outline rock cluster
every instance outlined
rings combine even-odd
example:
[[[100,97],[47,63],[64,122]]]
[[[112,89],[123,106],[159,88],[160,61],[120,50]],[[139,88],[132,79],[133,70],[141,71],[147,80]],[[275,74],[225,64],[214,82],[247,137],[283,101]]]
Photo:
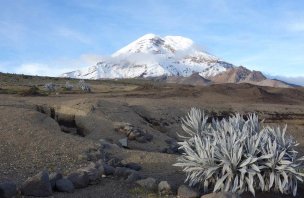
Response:
[[[168,146],[160,151],[163,153],[174,154],[181,154],[181,151],[179,149],[180,146],[177,144],[176,140],[171,139],[168,139],[164,141],[166,142]]]
[[[132,125],[127,123],[121,126],[120,126],[116,129],[117,131],[122,133],[126,135],[127,139],[131,141],[136,141],[140,143],[144,143],[152,141],[153,137],[154,136],[141,129]]]

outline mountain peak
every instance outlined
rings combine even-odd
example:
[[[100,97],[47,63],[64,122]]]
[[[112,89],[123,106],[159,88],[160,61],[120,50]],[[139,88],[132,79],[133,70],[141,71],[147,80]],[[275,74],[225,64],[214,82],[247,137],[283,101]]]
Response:
[[[135,53],[139,53],[150,54],[148,53],[157,54],[169,54],[167,55],[173,54],[178,51],[178,53],[190,50],[196,50],[194,43],[191,39],[180,36],[169,36],[161,37],[157,35],[153,34],[150,33],[143,36],[131,43],[119,50],[113,54],[114,57],[119,56],[123,56],[126,54]]]
[[[209,77],[225,71],[229,68],[233,67],[233,65],[220,60],[216,57],[211,55],[197,47],[191,39],[180,36],[169,36],[161,37],[155,34],[150,33],[143,36],[134,41],[112,54],[110,58],[99,63],[93,68],[65,74],[65,76],[70,76],[82,78],[92,78],[96,79],[101,78],[122,78],[145,77],[153,77],[165,75],[170,76],[189,76],[195,73],[199,73],[202,77],[207,78]]]

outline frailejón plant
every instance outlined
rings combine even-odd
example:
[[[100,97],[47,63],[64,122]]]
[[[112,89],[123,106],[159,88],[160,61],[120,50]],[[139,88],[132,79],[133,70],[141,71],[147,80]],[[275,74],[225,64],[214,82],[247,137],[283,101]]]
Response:
[[[74,87],[69,81],[66,81],[65,88],[67,91],[71,91]]]
[[[49,92],[54,92],[56,89],[56,85],[55,84],[51,82],[52,83],[48,83],[44,85],[45,90]]]
[[[89,84],[87,84],[84,80],[80,80],[79,83],[79,87],[82,91],[87,92],[91,92],[91,88]]]
[[[182,121],[182,126],[184,133],[178,135],[184,140],[178,144],[183,152],[175,166],[182,167],[187,176],[186,181],[192,186],[199,185],[206,191],[212,190],[213,192],[224,191],[232,192],[240,194],[246,191],[250,191],[254,196],[256,190],[263,191],[278,191],[285,194],[292,194],[295,196],[297,192],[297,181],[303,182],[304,174],[300,172],[303,167],[304,157],[298,158],[295,148],[298,145],[294,139],[286,134],[287,127],[282,128],[263,127],[256,114],[250,114],[245,118],[239,114],[232,116],[227,119],[217,120],[213,120],[208,124],[208,117],[198,109],[192,108],[188,114]]]

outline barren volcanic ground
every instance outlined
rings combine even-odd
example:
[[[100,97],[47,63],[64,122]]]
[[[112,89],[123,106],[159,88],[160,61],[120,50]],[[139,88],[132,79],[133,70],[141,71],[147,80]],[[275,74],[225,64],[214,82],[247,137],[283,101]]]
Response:
[[[160,84],[143,80],[86,81],[92,86],[92,93],[82,93],[78,90],[68,91],[63,89],[66,79],[8,75],[1,74],[0,84],[0,180],[13,180],[19,185],[28,177],[32,176],[43,169],[47,169],[51,172],[60,169],[67,174],[96,160],[94,154],[100,148],[100,138],[116,144],[120,139],[125,138],[124,127],[132,127],[144,134],[149,140],[141,139],[128,141],[128,148],[115,147],[104,148],[104,152],[108,155],[117,157],[125,163],[132,162],[140,164],[143,168],[139,172],[144,176],[150,176],[160,180],[166,180],[177,186],[183,183],[185,176],[180,169],[172,166],[178,154],[171,154],[167,152],[172,143],[178,140],[176,133],[181,131],[181,118],[188,112],[191,107],[197,107],[205,111],[211,117],[221,118],[226,117],[236,112],[245,113],[257,112],[261,119],[265,119],[265,124],[288,124],[288,133],[294,136],[300,144],[299,149],[300,153],[304,154],[304,88],[278,88],[262,87],[246,84],[238,84],[213,85],[205,87],[167,84]],[[140,191],[134,184],[128,184],[114,177],[105,177],[97,184],[78,190],[71,194],[55,193],[54,197],[157,197],[157,193]],[[27,96],[22,96],[31,85],[35,85],[42,90],[46,82],[53,82],[58,86],[56,92],[47,95]],[[257,194],[257,197],[285,197],[277,194]],[[298,198],[304,195],[303,187],[300,187]],[[72,84],[77,80],[70,80]],[[251,197],[250,194],[243,197]]]

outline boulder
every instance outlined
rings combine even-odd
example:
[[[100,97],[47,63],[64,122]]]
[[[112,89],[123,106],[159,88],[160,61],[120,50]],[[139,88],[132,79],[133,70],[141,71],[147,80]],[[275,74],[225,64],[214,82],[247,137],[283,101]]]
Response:
[[[142,168],[139,164],[135,163],[130,162],[132,163],[127,163],[125,166],[130,169],[132,169],[138,171],[142,169]]]
[[[55,187],[56,181],[63,178],[63,177],[62,173],[58,172],[53,172],[55,173],[51,173],[49,176],[49,179],[53,190]]]
[[[240,198],[240,196],[238,194],[226,192],[221,192],[217,193],[212,193],[201,196],[201,198]]]
[[[148,190],[152,190],[152,191],[156,189],[157,188],[157,184],[156,179],[150,177],[148,178],[136,181],[137,184],[144,188]]]
[[[55,186],[57,191],[62,192],[66,192],[70,193],[74,192],[75,189],[73,183],[69,180],[65,178],[61,179],[60,179],[56,181]]]
[[[107,164],[104,164],[103,166],[104,170],[104,174],[107,175],[113,175],[115,171],[115,168]]]
[[[90,181],[90,178],[87,172],[81,171],[77,171],[73,173],[71,173],[71,174],[67,176],[67,179],[71,181],[73,184],[75,188],[82,188],[87,187]]]
[[[129,175],[125,181],[128,183],[131,183],[136,182],[136,181],[141,179],[142,178],[140,174],[137,172],[135,171],[133,172]]]
[[[172,188],[170,184],[166,181],[161,181],[158,185],[158,191],[160,195],[169,195],[173,194],[172,192]]]
[[[100,176],[98,169],[89,166],[84,168],[78,169],[78,171],[82,171],[87,173],[89,177],[89,183],[93,183],[100,178],[101,174]]]
[[[122,160],[116,157],[113,157],[107,161],[107,164],[113,167],[123,167],[124,166],[121,161]]]
[[[49,175],[47,171],[43,171],[32,177],[27,179],[22,185],[21,188],[21,192],[23,195],[30,196],[47,197],[52,195],[52,189],[51,184],[49,179]]]
[[[121,177],[125,179],[131,174],[135,171],[134,170],[124,167],[116,167],[115,170],[114,175],[118,177]]]
[[[3,198],[11,198],[16,196],[17,194],[17,188],[15,183],[13,182],[2,182],[4,183],[0,183],[0,197]]]
[[[198,191],[189,187],[185,185],[183,185],[179,187],[178,190],[178,196],[181,198],[196,198],[200,197],[200,195]]]

